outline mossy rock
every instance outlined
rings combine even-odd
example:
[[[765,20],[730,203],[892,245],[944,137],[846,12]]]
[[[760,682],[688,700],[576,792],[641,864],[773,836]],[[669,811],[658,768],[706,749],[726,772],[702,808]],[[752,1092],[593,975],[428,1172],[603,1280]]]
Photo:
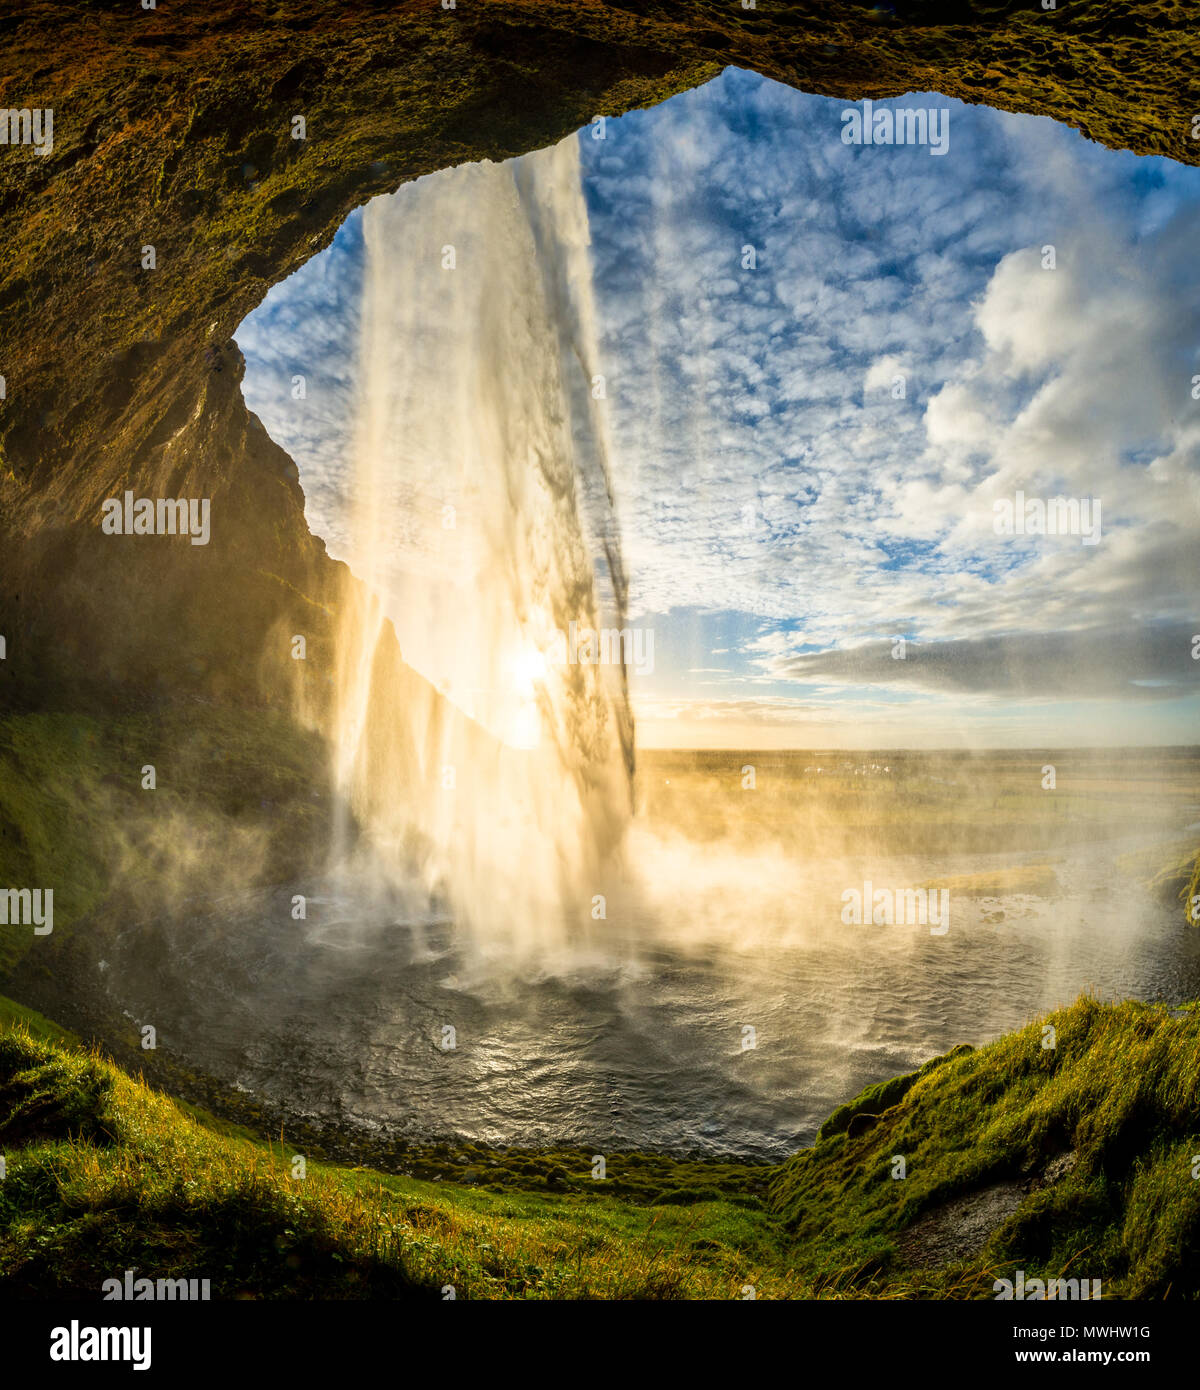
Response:
[[[103,1120],[111,1086],[97,1065],[85,1058],[59,1053],[50,1045],[36,1041],[26,1034],[12,1032],[0,1035],[0,1143],[11,1150],[48,1141],[78,1138],[104,1144],[112,1140]]]
[[[968,1044],[959,1044],[947,1053],[929,1060],[919,1069],[879,1083],[867,1088],[852,1100],[836,1109],[819,1129],[817,1137],[818,1143],[848,1131],[855,1118],[870,1116],[876,1120],[886,1111],[899,1104],[917,1080],[953,1059],[970,1053],[974,1049]],[[864,1123],[848,1136],[854,1138],[855,1134],[864,1132],[872,1126]]]

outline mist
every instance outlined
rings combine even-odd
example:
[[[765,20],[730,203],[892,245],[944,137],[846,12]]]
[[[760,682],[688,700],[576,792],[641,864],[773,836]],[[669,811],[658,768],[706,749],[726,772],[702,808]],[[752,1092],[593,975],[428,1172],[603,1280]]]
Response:
[[[1063,385],[1097,366],[1087,335],[1035,354],[1027,293],[1042,327],[1056,305],[1092,306],[1097,288],[1066,249],[1119,261],[1133,239],[1168,278],[1200,188],[1164,178],[1154,200],[1111,162],[1104,225],[1088,226],[1093,155],[1040,128],[1026,138],[1066,170],[1053,196],[1026,166],[1006,119],[952,105],[953,154],[933,163],[963,194],[951,228],[927,227],[938,254],[888,250],[863,210],[881,187],[897,246],[934,175],[924,150],[906,170],[856,163],[832,130],[826,155],[797,150],[788,120],[802,110],[815,130],[837,107],[735,74],[686,99],[516,161],[448,169],[375,200],[345,228],[322,272],[305,269],[250,326],[248,396],[297,457],[312,522],[354,576],[338,615],[328,722],[295,708],[328,742],[333,808],[325,850],[296,881],[259,889],[180,945],[191,969],[219,982],[225,1027],[180,988],[174,1022],[208,1070],[306,1115],[368,1131],[528,1144],[569,1142],[774,1157],[792,1151],[844,1097],[966,1041],[977,1046],[1084,992],[1181,1002],[1200,988],[1200,949],[1178,921],[1178,880],[1200,821],[1200,761],[1185,733],[1194,701],[1183,590],[1195,564],[1171,515],[1192,486],[1189,434],[1159,397],[1121,435],[1126,463],[1066,450],[1078,401]],[[1095,502],[1086,536],[984,528],[998,487],[1053,499],[1065,485]],[[269,396],[307,313],[341,328],[315,371],[317,404],[282,408]],[[1165,310],[1159,291],[1121,282],[1148,335]],[[1000,218],[969,154],[1000,170],[1014,211]],[[753,110],[766,154],[749,174],[735,112]],[[1062,246],[1058,279],[1012,241]],[[1126,464],[1163,486],[1154,494],[1128,486]],[[228,945],[252,940],[254,971]],[[839,216],[813,191],[835,186]]]

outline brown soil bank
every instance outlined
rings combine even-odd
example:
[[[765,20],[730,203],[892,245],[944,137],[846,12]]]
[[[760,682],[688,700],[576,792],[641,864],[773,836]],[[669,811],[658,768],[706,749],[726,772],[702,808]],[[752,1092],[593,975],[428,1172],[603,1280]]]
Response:
[[[12,704],[85,707],[167,695],[291,705],[296,680],[307,681],[317,719],[327,685],[327,632],[346,577],[307,530],[295,467],[244,408],[233,331],[270,287],[327,244],[352,207],[421,174],[463,161],[507,157],[554,141],[596,116],[658,101],[736,64],[813,92],[857,100],[923,89],[1058,119],[1107,144],[1197,163],[1200,141],[1192,141],[1197,4],[1077,2],[1044,12],[1039,5],[923,0],[886,6],[765,3],[747,10],[736,0],[463,0],[447,11],[438,4],[301,0],[285,5],[229,0],[145,10],[127,0],[29,3],[0,19],[0,107],[53,109],[53,152],[0,148],[0,309],[6,397],[0,405],[0,630],[8,644],[0,684]],[[211,498],[212,542],[100,536],[101,501],[131,490],[138,497],[185,496]],[[292,633],[308,635],[308,662],[288,660]],[[294,116],[304,116],[307,139],[292,139]],[[154,247],[155,269],[143,269],[144,247]]]

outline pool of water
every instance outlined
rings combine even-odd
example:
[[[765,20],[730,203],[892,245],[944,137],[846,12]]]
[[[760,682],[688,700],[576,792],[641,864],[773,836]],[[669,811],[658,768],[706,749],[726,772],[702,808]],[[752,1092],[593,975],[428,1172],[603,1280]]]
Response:
[[[938,936],[926,926],[847,925],[841,921],[842,891],[869,878],[877,886],[910,886],[932,877],[930,864],[901,858],[795,864],[777,851],[757,857],[639,835],[630,843],[631,871],[608,894],[608,916],[530,957],[457,926],[438,905],[384,897],[353,873],[251,895],[160,925],[163,949],[147,953],[143,927],[121,935],[105,963],[104,984],[135,1021],[156,1025],[160,1047],[291,1114],[411,1138],[467,1138],[495,1144],[582,1146],[600,1152],[639,1148],[776,1158],[810,1141],[831,1110],[869,1084],[902,1072],[962,1041],[980,1045],[1089,989],[1100,997],[1176,1001],[1200,995],[1200,936],[1122,875],[1115,860],[1154,838],[1127,836],[1056,853],[1054,896],[1012,893],[984,899],[952,895],[949,931]],[[975,873],[1025,862],[1015,854],[939,860],[940,875]],[[306,918],[292,920],[293,895],[306,896]]]

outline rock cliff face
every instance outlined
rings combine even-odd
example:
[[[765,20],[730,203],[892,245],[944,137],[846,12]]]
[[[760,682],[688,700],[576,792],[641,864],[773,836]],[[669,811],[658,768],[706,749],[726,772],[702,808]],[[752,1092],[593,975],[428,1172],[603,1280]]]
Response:
[[[53,147],[0,146],[0,376],[0,632],[8,642],[0,688],[16,707],[129,705],[159,696],[291,704],[297,664],[288,659],[291,633],[309,636],[306,676],[319,709],[330,622],[348,577],[308,532],[295,468],[243,406],[234,329],[271,286],[325,246],[354,206],[413,177],[463,161],[510,156],[557,140],[593,117],[659,101],[736,64],[813,92],[854,99],[926,90],[1063,120],[1106,144],[1197,162],[1200,140],[1192,140],[1197,5],[1073,0],[1055,9],[979,0],[922,0],[878,6],[726,0],[464,0],[448,10],[434,1],[294,0],[286,5],[229,0],[145,10],[131,0],[26,3],[0,20],[0,109],[53,111]],[[198,547],[179,537],[102,535],[102,502],[125,494],[210,499],[211,542]]]

